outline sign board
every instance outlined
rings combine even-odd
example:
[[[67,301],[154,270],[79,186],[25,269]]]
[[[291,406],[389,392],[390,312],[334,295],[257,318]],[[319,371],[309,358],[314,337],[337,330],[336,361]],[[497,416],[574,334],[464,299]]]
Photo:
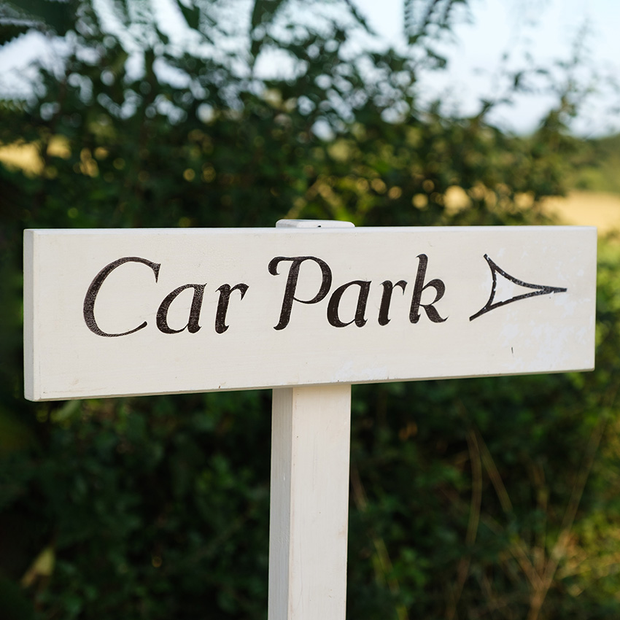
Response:
[[[577,227],[497,227],[489,228],[433,228],[38,230],[25,230],[25,286],[24,301],[26,398],[40,400],[242,389],[586,370],[594,367],[596,229]]]
[[[467,228],[356,228],[338,223],[282,221],[277,229],[107,230],[26,230],[24,242],[25,393],[30,400],[41,400],[276,387],[273,398],[268,618],[272,620],[345,619],[351,383],[581,370],[594,367],[596,229],[571,227]]]

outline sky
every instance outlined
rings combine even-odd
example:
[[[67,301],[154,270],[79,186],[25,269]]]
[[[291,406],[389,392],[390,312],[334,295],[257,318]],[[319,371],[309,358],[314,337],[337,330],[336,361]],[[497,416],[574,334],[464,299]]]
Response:
[[[573,45],[583,32],[586,63],[578,75],[582,83],[591,84],[604,93],[588,98],[573,129],[584,137],[620,131],[620,113],[611,113],[610,108],[620,103],[620,93],[612,93],[604,80],[608,75],[620,82],[620,37],[617,33],[620,22],[620,0],[470,0],[470,19],[461,19],[454,29],[450,41],[443,44],[442,48],[449,60],[447,71],[429,73],[421,78],[419,85],[422,99],[429,100],[441,96],[462,113],[475,112],[481,97],[497,95],[497,77],[504,54],[508,53],[509,59],[503,63],[512,68],[540,65],[550,67],[554,62],[570,58]],[[403,0],[352,0],[379,36],[379,45],[403,45]],[[541,91],[521,97],[511,106],[504,106],[493,112],[492,120],[503,128],[521,133],[532,131],[542,116],[557,99]],[[43,36],[35,35],[28,39],[16,42],[0,52],[0,72],[10,66],[20,70],[41,53]],[[173,25],[175,18],[174,11],[165,10],[168,0],[160,0],[165,24]],[[529,52],[532,60],[524,59]]]
[[[610,114],[608,109],[620,102],[620,95],[612,96],[603,82],[605,76],[612,76],[620,82],[620,0],[471,0],[470,20],[461,22],[454,29],[452,42],[443,46],[449,59],[448,69],[442,74],[435,73],[422,80],[422,90],[431,97],[438,93],[449,93],[462,110],[475,110],[479,97],[494,93],[493,76],[501,65],[503,54],[510,53],[512,67],[527,66],[524,55],[528,51],[536,63],[550,67],[555,61],[569,59],[575,42],[584,31],[584,52],[589,64],[579,75],[584,82],[596,82],[598,89],[607,93],[593,98],[584,106],[582,117],[573,128],[582,135],[595,135],[620,130],[620,114]],[[353,0],[359,9],[382,38],[390,43],[402,40],[403,0]],[[554,99],[541,93],[520,98],[517,105],[497,111],[494,120],[509,129],[520,132],[531,131]]]

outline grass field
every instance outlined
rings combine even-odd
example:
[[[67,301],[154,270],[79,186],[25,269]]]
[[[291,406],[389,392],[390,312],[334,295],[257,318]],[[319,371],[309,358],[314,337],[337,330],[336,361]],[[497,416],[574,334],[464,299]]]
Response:
[[[597,227],[600,236],[620,229],[620,195],[606,192],[586,191],[574,190],[565,197],[547,199],[544,204],[544,208],[549,214],[557,217],[561,223],[569,225],[585,225]]]

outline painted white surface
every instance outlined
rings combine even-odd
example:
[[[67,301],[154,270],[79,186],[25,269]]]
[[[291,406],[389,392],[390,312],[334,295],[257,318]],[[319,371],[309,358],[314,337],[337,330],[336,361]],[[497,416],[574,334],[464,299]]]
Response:
[[[348,221],[328,220],[295,219],[294,219],[282,219],[277,221],[276,226],[278,228],[295,229],[311,229],[322,228],[341,229],[354,228],[354,224]]]
[[[332,385],[275,389],[273,395],[270,526],[269,587],[268,620],[344,620],[346,604],[346,568],[347,552],[351,385]]]
[[[172,393],[346,383],[585,370],[593,368],[596,261],[596,229],[575,227],[497,227],[483,228],[224,229],[60,230],[25,231],[25,355],[26,397],[33,400]],[[276,331],[291,262],[282,261],[275,276],[267,268],[274,257],[317,256],[330,266],[333,281],[326,297],[316,304],[293,303],[289,326]],[[206,283],[197,333],[164,334],[156,326],[156,313],[163,299],[178,286]],[[488,302],[493,278],[485,254],[510,275],[529,283],[567,288],[567,292],[543,295],[511,303],[469,321]],[[352,280],[371,281],[364,326],[333,327],[327,320],[327,305],[335,289]],[[140,257],[161,265],[157,283],[151,267],[128,262],[114,270],[102,284],[93,310],[99,327],[107,333],[125,332],[147,321],[147,327],[127,336],[102,337],[88,329],[83,315],[84,298],[96,275],[107,265],[123,257]],[[410,323],[409,314],[421,253],[429,257],[424,283],[439,278],[445,285],[445,296],[433,305],[444,322],[433,323],[422,308],[418,323]],[[314,261],[301,264],[296,298],[308,301],[317,294],[321,283],[321,270]],[[249,285],[243,300],[236,290],[231,295],[224,334],[214,330],[219,287],[224,283]],[[178,330],[186,325],[193,292],[188,288],[170,305],[169,325]],[[387,326],[378,323],[384,281],[407,281],[406,291],[395,287]],[[343,294],[339,312],[344,323],[353,319],[360,287],[353,285]],[[498,295],[523,294],[526,290],[498,280]],[[437,292],[431,287],[423,291],[422,304],[432,304]]]

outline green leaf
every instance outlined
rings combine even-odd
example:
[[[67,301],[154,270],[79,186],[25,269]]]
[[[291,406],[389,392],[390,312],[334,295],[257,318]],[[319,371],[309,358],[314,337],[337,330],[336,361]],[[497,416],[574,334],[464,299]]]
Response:
[[[177,5],[181,11],[188,26],[194,30],[199,30],[201,12],[199,6],[194,6],[186,7],[181,0],[177,0]]]
[[[410,45],[416,44],[420,39],[428,37],[434,34],[433,30],[442,30],[449,29],[453,24],[453,9],[459,4],[464,6],[467,4],[466,0],[405,0],[404,7],[404,31]]]
[[[260,26],[266,28],[273,20],[277,12],[286,0],[255,0],[252,12],[250,29],[251,47],[251,55],[256,58],[262,48],[264,38],[264,34],[258,38],[256,35],[256,29]]]
[[[77,0],[60,1],[58,0],[22,0],[18,3],[14,0],[5,0],[17,13],[23,19],[30,19],[44,29],[51,29],[58,35],[62,36],[74,27],[76,17],[77,5]]]
[[[0,599],[2,606],[2,616],[4,620],[31,620],[34,616],[34,610],[30,602],[26,597],[22,589],[18,585],[4,578],[0,580]]]
[[[4,45],[9,42],[25,33],[29,30],[29,26],[7,23],[6,24],[0,23],[0,46]]]

